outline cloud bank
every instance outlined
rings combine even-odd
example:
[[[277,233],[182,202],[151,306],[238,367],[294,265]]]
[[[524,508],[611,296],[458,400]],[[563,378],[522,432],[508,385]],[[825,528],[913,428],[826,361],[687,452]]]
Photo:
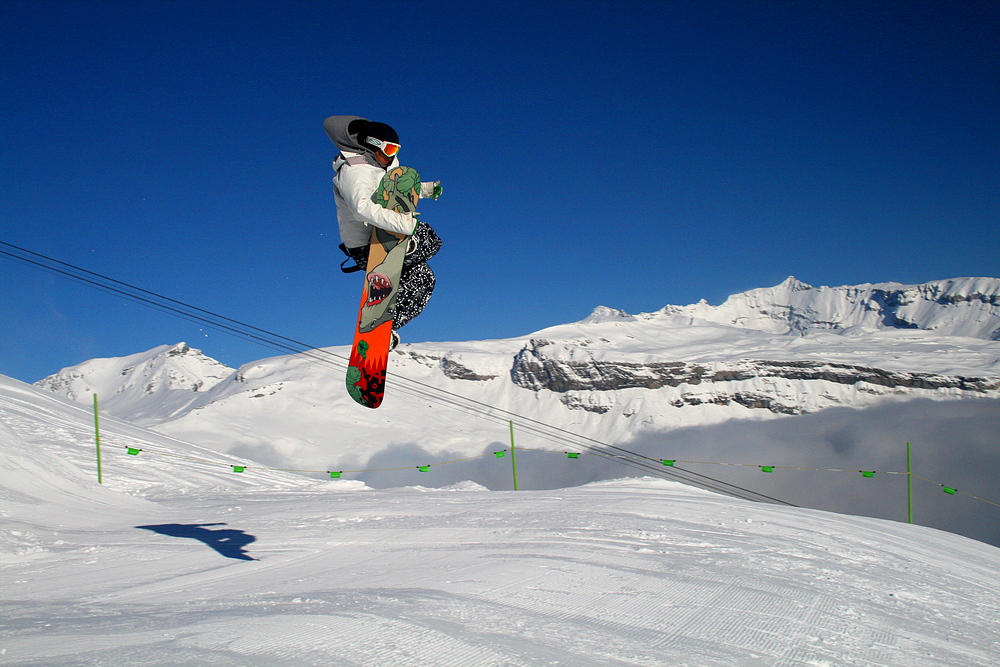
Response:
[[[948,531],[1000,546],[1000,507],[968,497],[966,493],[999,503],[996,480],[1000,477],[1000,400],[989,399],[943,402],[919,399],[865,409],[837,408],[807,415],[755,422],[737,420],[643,436],[629,442],[614,443],[649,457],[748,465],[738,466],[678,464],[685,468],[805,507],[900,521],[907,521],[907,483],[906,472],[906,443],[912,443],[912,473],[936,483],[913,478],[914,523]],[[387,449],[357,467],[362,470],[402,468],[354,475],[374,488],[420,485],[437,488],[469,479],[496,491],[513,488],[509,455],[499,460],[492,455],[459,464],[432,467],[425,473],[416,473],[416,467],[462,458],[460,454],[432,456],[419,447],[412,445]],[[518,452],[518,480],[520,489],[557,489],[609,478],[642,475],[639,471],[598,456],[582,456],[578,459],[524,450]],[[497,441],[484,448],[486,454],[510,447],[508,442]],[[851,472],[792,470],[787,468],[843,469]],[[961,491],[953,496],[943,492],[940,483]],[[775,466],[774,473],[762,473],[759,465]],[[860,470],[878,471],[872,478],[862,476]]]

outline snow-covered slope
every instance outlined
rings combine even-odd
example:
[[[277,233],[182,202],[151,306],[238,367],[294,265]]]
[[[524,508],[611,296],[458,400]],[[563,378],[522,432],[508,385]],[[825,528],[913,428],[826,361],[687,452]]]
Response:
[[[128,496],[154,498],[162,492],[172,496],[189,492],[225,492],[257,489],[262,483],[272,488],[299,489],[310,484],[309,479],[261,469],[253,478],[232,474],[231,465],[257,465],[254,461],[233,457],[142,428],[105,414],[100,415],[102,484],[98,484],[94,416],[92,410],[49,394],[38,388],[0,375],[0,471],[4,488],[17,493],[11,500],[32,506],[44,503],[54,503],[86,515],[93,503],[129,507]],[[138,452],[130,455],[129,448]]]
[[[79,665],[390,665],[406,666],[657,665],[727,666],[740,665],[992,666],[1000,659],[1000,549],[933,529],[816,511],[747,503],[657,479],[617,480],[557,491],[490,492],[470,482],[440,489],[414,487],[375,491],[349,480],[308,480],[252,468],[241,474],[198,461],[219,455],[137,427],[105,418],[108,451],[128,443],[142,454],[108,453],[104,486],[95,482],[90,412],[15,381],[0,377],[0,494],[3,500],[0,665],[63,667]]]

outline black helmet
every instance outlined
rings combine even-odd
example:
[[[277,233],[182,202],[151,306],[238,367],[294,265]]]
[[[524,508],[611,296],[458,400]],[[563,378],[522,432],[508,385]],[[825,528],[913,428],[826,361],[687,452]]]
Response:
[[[386,141],[399,144],[399,137],[395,130],[387,124],[379,122],[367,122],[358,129],[357,136],[358,143],[367,149],[373,152],[379,149],[382,141]],[[368,139],[378,140],[370,143]]]

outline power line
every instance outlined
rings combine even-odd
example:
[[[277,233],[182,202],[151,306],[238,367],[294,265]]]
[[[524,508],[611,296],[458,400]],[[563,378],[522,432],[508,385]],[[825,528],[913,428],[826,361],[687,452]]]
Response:
[[[572,446],[654,476],[675,480],[742,499],[795,506],[791,503],[722,480],[676,466],[664,467],[662,461],[522,415],[395,373],[393,377],[395,390],[484,418],[504,423],[514,420],[520,430],[549,441]],[[328,366],[346,371],[349,360],[345,356],[161,295],[0,240],[0,254],[16,261],[187,320],[248,340],[277,351],[298,355]]]
[[[20,262],[137,303],[151,307],[196,323],[205,325],[226,333],[249,340],[275,350],[301,354],[317,351],[328,357],[342,360],[346,369],[347,358],[307,344],[248,324],[117,280],[5,242],[0,241],[0,254]]]

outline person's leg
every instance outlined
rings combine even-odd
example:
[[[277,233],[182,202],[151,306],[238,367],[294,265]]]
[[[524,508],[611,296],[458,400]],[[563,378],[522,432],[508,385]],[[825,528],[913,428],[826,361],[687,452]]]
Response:
[[[404,265],[394,307],[393,330],[398,330],[418,315],[424,308],[430,299],[436,283],[436,279],[433,272],[426,263],[417,263],[408,266]]]
[[[431,226],[425,223],[421,223],[414,234],[409,241],[414,246],[412,250],[408,249],[406,257],[404,260],[404,266],[411,264],[425,263],[438,252],[443,243]]]
[[[433,272],[426,262],[438,252],[442,245],[442,241],[430,225],[421,223],[410,240],[414,246],[405,257],[394,312],[393,329],[397,330],[419,315],[428,302],[436,284],[436,279]]]

